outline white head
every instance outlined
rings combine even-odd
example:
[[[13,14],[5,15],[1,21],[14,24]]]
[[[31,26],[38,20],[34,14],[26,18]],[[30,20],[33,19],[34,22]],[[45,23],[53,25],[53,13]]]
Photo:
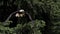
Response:
[[[20,12],[24,12],[24,10],[22,9],[20,10],[18,11]]]

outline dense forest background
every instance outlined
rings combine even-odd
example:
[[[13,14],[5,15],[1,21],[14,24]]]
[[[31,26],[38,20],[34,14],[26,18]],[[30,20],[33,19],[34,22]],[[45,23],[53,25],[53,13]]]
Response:
[[[0,34],[60,34],[60,0],[0,0]],[[6,23],[5,21],[11,13],[12,13],[16,11],[20,10],[21,9],[25,10],[25,12],[29,13],[31,16],[33,20],[31,21],[28,16],[24,17],[20,17],[18,18],[14,16],[16,15],[11,16],[11,17]],[[5,24],[5,25],[4,26],[4,24]]]

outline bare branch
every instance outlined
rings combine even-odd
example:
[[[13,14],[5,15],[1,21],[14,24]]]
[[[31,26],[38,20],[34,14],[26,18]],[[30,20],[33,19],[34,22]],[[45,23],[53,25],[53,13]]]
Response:
[[[26,13],[31,21],[32,21],[32,18],[30,14],[26,12]]]
[[[8,17],[4,22],[10,21],[9,20],[12,16],[14,14],[19,11],[14,11],[16,12],[11,13]]]

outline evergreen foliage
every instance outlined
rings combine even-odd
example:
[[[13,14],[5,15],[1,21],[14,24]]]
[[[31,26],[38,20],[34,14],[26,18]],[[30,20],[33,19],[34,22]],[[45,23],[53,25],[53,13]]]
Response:
[[[60,34],[60,0],[0,0],[0,34]],[[27,19],[28,17],[27,18],[26,17],[18,18],[18,20],[15,20],[15,21],[17,21],[17,23],[14,23],[12,20],[8,20],[6,23],[3,24],[4,21],[6,20],[7,17],[12,13],[11,13],[16,11],[20,9],[24,9],[25,10],[25,12],[28,12],[30,14],[33,20],[31,21],[29,19]],[[14,20],[15,18],[14,18],[15,17],[14,15],[10,17],[13,17],[13,18],[9,18]],[[13,25],[11,25],[11,22]],[[15,26],[13,27],[13,25]],[[6,24],[4,25],[4,24]],[[15,24],[15,25],[14,24]]]

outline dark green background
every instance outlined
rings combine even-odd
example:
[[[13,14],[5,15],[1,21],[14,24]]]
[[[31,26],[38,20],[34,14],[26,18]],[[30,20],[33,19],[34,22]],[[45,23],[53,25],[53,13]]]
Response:
[[[0,0],[0,21],[1,23],[0,23],[0,26],[1,28],[0,28],[0,32],[1,34],[60,34],[60,0]],[[34,22],[34,25],[31,23],[31,25],[30,25],[30,22],[31,22],[30,20],[27,20],[28,17],[27,18],[25,18],[26,20],[20,19],[18,18],[18,20],[15,19],[15,18],[11,18],[11,19],[15,19],[15,21],[18,21],[18,23],[15,23],[16,24],[15,27],[12,27],[13,25],[11,25],[9,24],[10,22],[9,21],[7,22],[8,24],[7,25],[3,25],[2,22],[4,22],[7,18],[12,12],[14,12],[20,9],[23,9],[31,15],[32,19],[36,22]],[[15,17],[15,16],[12,16],[12,17]],[[21,22],[21,21],[23,21],[23,22]],[[25,21],[27,21],[26,23]],[[19,22],[21,22],[20,24]],[[23,25],[22,23],[24,23]],[[11,26],[12,28],[10,28]],[[22,20],[20,21],[20,20]],[[14,23],[12,22],[14,24]],[[29,22],[28,21],[29,21]],[[10,25],[10,26],[9,25]],[[33,26],[33,27],[32,26]]]

